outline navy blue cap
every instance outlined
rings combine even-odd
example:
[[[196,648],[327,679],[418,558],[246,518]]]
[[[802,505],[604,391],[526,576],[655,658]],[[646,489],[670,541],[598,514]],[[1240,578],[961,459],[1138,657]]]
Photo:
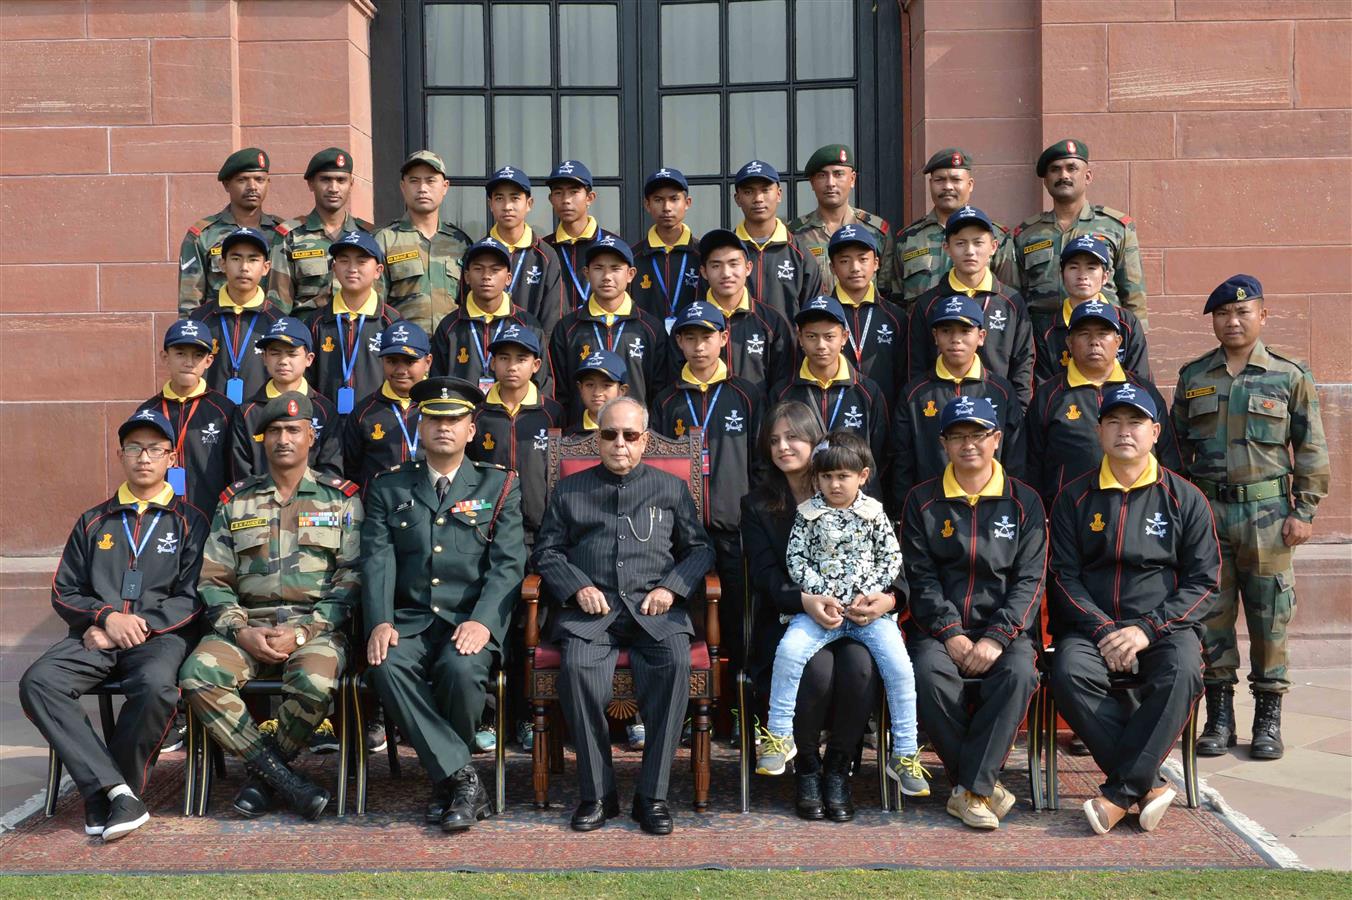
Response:
[[[378,357],[397,355],[420,359],[430,354],[431,350],[427,334],[421,327],[410,321],[398,320],[391,323],[381,332]]]
[[[266,333],[257,339],[255,343],[257,347],[263,347],[267,344],[275,341],[283,343],[289,346],[303,346],[307,351],[313,349],[311,332],[299,319],[289,316],[282,316],[275,321]]]
[[[594,241],[587,246],[584,255],[585,264],[589,265],[596,255],[606,252],[614,253],[623,257],[631,267],[634,263],[634,257],[632,249],[626,242],[612,234],[605,234],[599,239]]]
[[[672,334],[686,327],[699,327],[707,330],[720,331],[726,330],[726,317],[716,304],[697,300],[687,305],[677,313],[671,329]]]
[[[833,255],[840,248],[851,245],[859,245],[878,253],[877,242],[869,230],[859,225],[850,224],[841,227],[831,235],[828,246],[828,257]]]
[[[995,408],[989,399],[985,397],[960,396],[948,401],[941,411],[939,428],[942,433],[952,426],[961,423],[974,423],[989,429],[999,428],[999,422]]]
[[[192,319],[181,319],[170,325],[165,334],[163,346],[166,350],[173,346],[191,345],[204,349],[210,353],[213,348],[213,339],[207,326]]]
[[[384,254],[373,235],[361,229],[357,229],[345,233],[336,241],[331,244],[328,250],[329,256],[335,256],[337,252],[345,248],[355,248],[375,258],[377,262],[383,265],[385,260]]]
[[[1154,401],[1149,392],[1143,387],[1130,383],[1124,383],[1103,391],[1099,414],[1100,421],[1111,409],[1121,406],[1130,406],[1145,414],[1153,421],[1158,421],[1158,410]]]
[[[963,294],[954,294],[939,302],[930,313],[928,325],[932,328],[944,322],[959,322],[977,328],[983,328],[985,321],[984,311],[981,304],[974,299]]]
[[[673,185],[684,191],[689,192],[688,181],[682,172],[673,168],[663,167],[647,177],[644,183],[644,195],[645,199],[655,190],[664,185]]]
[[[246,227],[239,227],[225,236],[221,242],[221,253],[223,258],[231,246],[240,242],[248,242],[253,244],[257,247],[266,255],[270,250],[270,245],[267,237],[262,231]]]
[[[623,384],[627,384],[627,366],[623,358],[612,352],[604,349],[598,349],[582,361],[575,374],[575,380],[579,380],[589,372],[598,372],[604,374],[613,381]]]
[[[528,194],[531,192],[532,185],[528,176],[520,170],[509,165],[498,169],[491,175],[486,184],[486,192],[491,194],[495,185],[505,181],[516,185]]]
[[[583,185],[587,190],[591,190],[593,186],[592,174],[586,165],[580,161],[571,159],[560,162],[551,172],[546,180],[546,185],[551,186],[557,182],[570,181]]]
[[[1262,284],[1255,277],[1244,274],[1237,274],[1232,276],[1215,288],[1209,296],[1203,312],[1207,314],[1226,304],[1261,298],[1263,294]]]
[[[838,299],[833,296],[825,295],[820,295],[806,302],[795,315],[794,319],[795,323],[800,325],[806,320],[815,319],[825,317],[833,319],[843,326],[848,327],[848,321],[843,308]]]
[[[123,441],[129,432],[140,427],[149,427],[158,430],[172,443],[176,440],[175,430],[168,418],[159,410],[152,408],[148,408],[138,411],[121,425],[117,431],[119,443]]]
[[[503,347],[512,346],[518,346],[527,350],[538,357],[542,356],[542,349],[539,339],[533,330],[517,322],[511,322],[501,329],[489,345],[489,352],[494,353]]]
[[[747,181],[759,179],[778,184],[781,180],[778,171],[771,165],[761,160],[753,159],[740,168],[735,176],[734,185],[738,186]]]
[[[511,251],[503,244],[489,235],[471,245],[464,253],[462,259],[462,266],[467,267],[474,256],[484,253],[491,253],[499,256],[506,265],[511,266]]]
[[[1060,264],[1062,269],[1070,259],[1078,255],[1089,255],[1095,258],[1106,268],[1111,268],[1111,257],[1109,248],[1106,242],[1094,235],[1082,235],[1065,245],[1060,256]]]
[[[1096,298],[1092,298],[1075,306],[1071,313],[1068,328],[1073,331],[1079,323],[1087,319],[1096,319],[1107,323],[1120,333],[1122,329],[1120,316],[1116,307],[1112,304]]]
[[[734,247],[749,255],[745,244],[732,230],[717,228],[704,234],[699,243],[699,251],[701,259],[706,260],[712,252],[723,247]]]
[[[949,237],[962,228],[974,225],[978,225],[994,234],[996,229],[992,221],[984,210],[968,205],[962,207],[950,214],[944,229],[945,238]]]

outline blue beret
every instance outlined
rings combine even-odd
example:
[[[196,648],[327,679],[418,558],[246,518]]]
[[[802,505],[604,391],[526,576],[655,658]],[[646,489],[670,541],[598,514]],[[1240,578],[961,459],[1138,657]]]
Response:
[[[1099,414],[1100,421],[1113,408],[1121,406],[1130,406],[1145,414],[1153,421],[1158,421],[1158,410],[1154,401],[1149,392],[1142,387],[1129,383],[1124,383],[1103,391]]]
[[[999,422],[995,408],[989,399],[982,397],[959,396],[949,401],[943,407],[940,418],[940,433],[944,432],[953,425],[963,423],[975,423],[990,429],[999,428]]]
[[[958,322],[977,328],[983,328],[985,319],[983,306],[974,299],[963,294],[953,294],[936,305],[930,315],[928,324],[932,328],[944,322]]]
[[[431,350],[427,334],[421,327],[411,321],[399,320],[389,324],[381,333],[379,357],[398,355],[420,359],[430,354]]]
[[[1211,313],[1216,309],[1229,303],[1240,302],[1261,298],[1263,294],[1261,283],[1253,276],[1242,274],[1237,274],[1232,276],[1215,288],[1209,296],[1203,314]]]

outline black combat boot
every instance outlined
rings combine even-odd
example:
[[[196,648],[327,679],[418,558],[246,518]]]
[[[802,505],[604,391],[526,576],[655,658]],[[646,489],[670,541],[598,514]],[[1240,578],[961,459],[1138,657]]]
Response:
[[[828,751],[823,763],[822,780],[822,794],[825,807],[826,817],[835,822],[847,822],[854,818],[855,810],[850,787],[850,772],[851,760],[847,757]]]
[[[1207,718],[1206,725],[1196,744],[1197,756],[1212,757],[1225,755],[1228,749],[1236,745],[1234,705],[1234,686],[1227,684],[1207,684],[1206,689],[1206,700]]]
[[[1282,694],[1268,691],[1254,690],[1255,710],[1250,755],[1253,759],[1268,760],[1281,759],[1284,753],[1284,746],[1280,732],[1281,716]]]
[[[796,782],[796,812],[799,817],[806,820],[822,820],[825,816],[822,785],[822,774],[818,772],[796,772],[795,776]]]
[[[306,819],[315,820],[322,814],[331,798],[329,792],[292,771],[274,745],[270,740],[265,743],[263,752],[252,761],[252,766],[262,777],[268,786],[291,808]]]

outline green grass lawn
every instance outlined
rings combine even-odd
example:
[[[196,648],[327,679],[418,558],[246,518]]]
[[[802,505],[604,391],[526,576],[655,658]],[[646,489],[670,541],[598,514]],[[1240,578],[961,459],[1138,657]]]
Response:
[[[317,875],[98,876],[0,876],[0,897],[74,896],[208,898],[215,900],[292,897],[500,897],[543,898],[584,896],[588,898],[686,897],[793,898],[922,896],[928,898],[1111,898],[1115,900],[1142,897],[1181,898],[1212,896],[1230,899],[1252,897],[1352,897],[1352,876],[1346,873],[1257,870],[1213,870],[1134,873],[1105,872],[992,873],[836,870],[817,872],[787,871],[575,873],[557,875],[414,873]]]

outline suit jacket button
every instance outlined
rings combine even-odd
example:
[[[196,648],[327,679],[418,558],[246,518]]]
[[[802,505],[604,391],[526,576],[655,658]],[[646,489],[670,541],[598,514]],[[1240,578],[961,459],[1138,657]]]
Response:
[[[399,525],[401,526],[399,527],[404,527],[408,526],[406,521],[400,521]]]
[[[431,607],[433,612],[440,612],[440,607],[434,605]]]
[[[431,579],[431,584],[434,585],[439,585],[440,583],[440,579],[435,577]]]
[[[441,545],[438,545],[433,548],[434,552],[440,553],[443,549]]]
[[[445,521],[444,517],[440,517],[435,520],[435,524],[440,525],[444,525]]]
[[[617,567],[623,567],[624,564],[623,561],[619,561],[618,563],[617,561]]]

